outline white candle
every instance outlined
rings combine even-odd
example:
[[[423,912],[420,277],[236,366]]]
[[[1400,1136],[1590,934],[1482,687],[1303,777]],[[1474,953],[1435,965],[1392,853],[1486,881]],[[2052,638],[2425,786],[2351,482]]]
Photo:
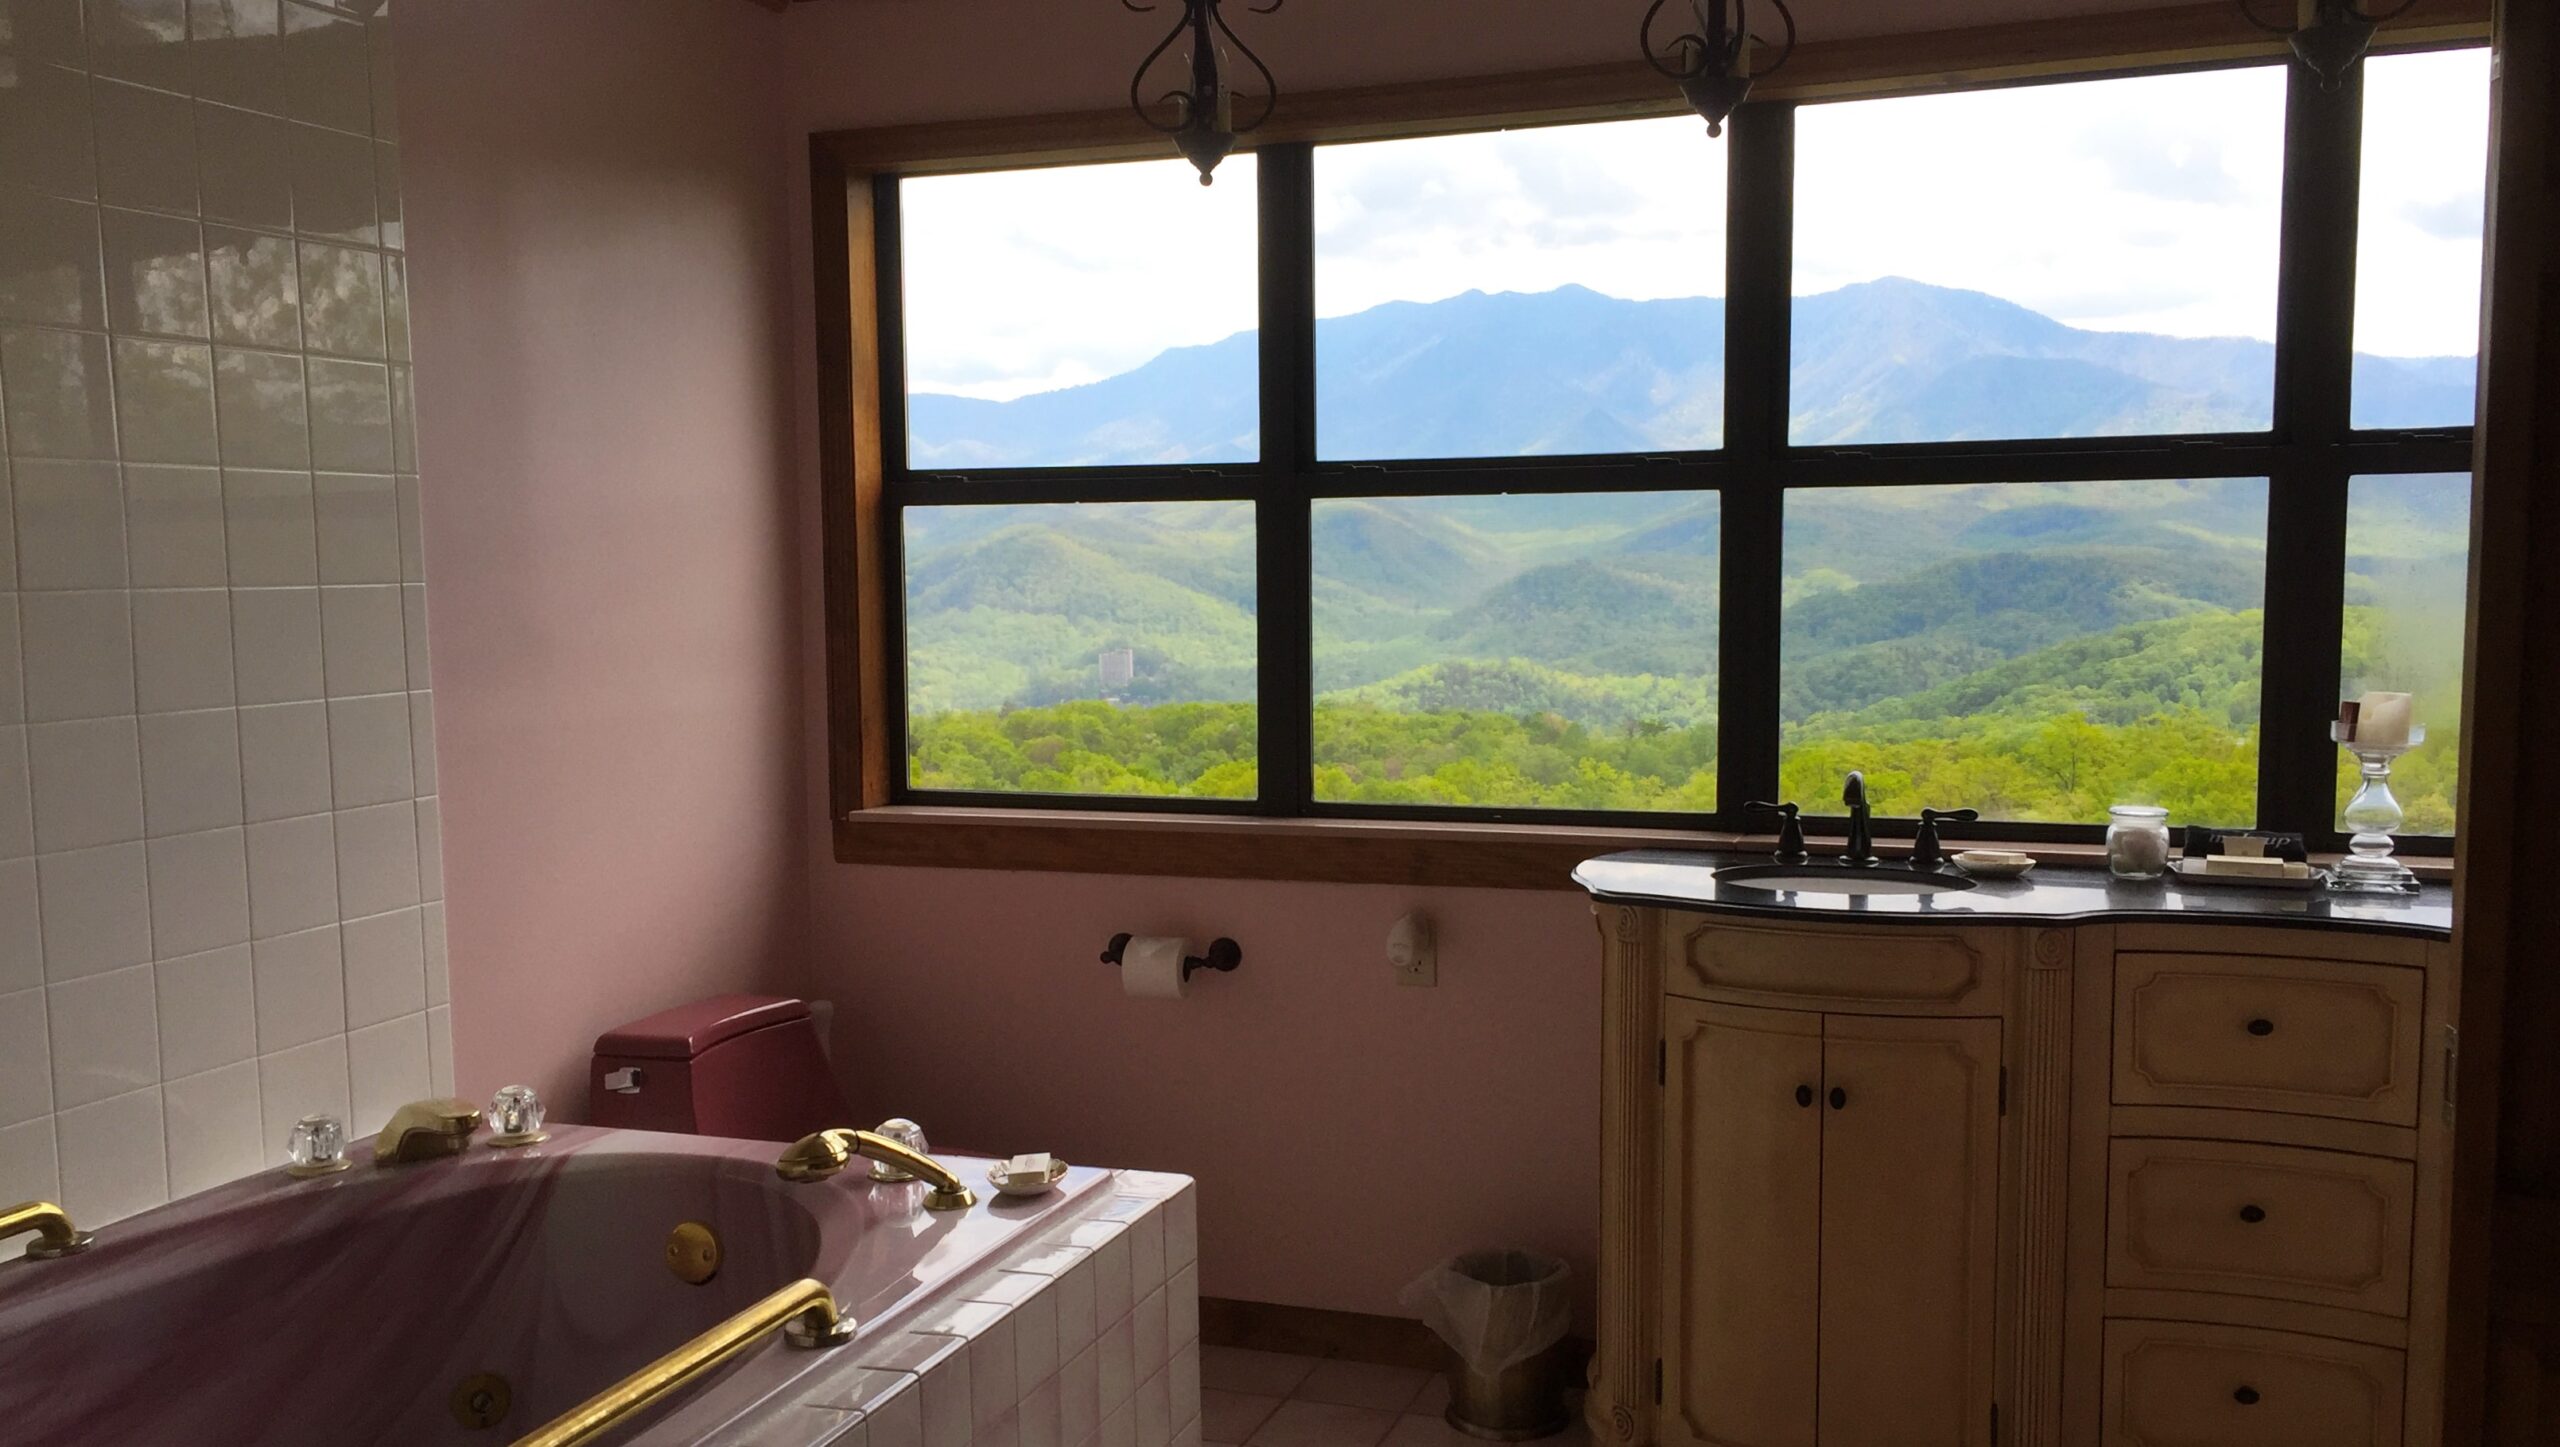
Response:
[[[2409,743],[2411,731],[2411,694],[2392,692],[2367,692],[2360,698],[2353,743],[2378,748],[2404,747]]]

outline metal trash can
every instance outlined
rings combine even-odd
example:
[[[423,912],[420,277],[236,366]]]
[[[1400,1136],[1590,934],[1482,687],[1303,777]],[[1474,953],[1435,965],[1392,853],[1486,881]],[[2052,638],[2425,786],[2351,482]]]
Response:
[[[1459,1431],[1488,1440],[1515,1441],[1552,1436],[1569,1424],[1562,1342],[1571,1322],[1570,1270],[1563,1261],[1537,1253],[1514,1250],[1466,1252],[1425,1274],[1407,1287],[1403,1297],[1450,1347],[1452,1392],[1446,1420]]]

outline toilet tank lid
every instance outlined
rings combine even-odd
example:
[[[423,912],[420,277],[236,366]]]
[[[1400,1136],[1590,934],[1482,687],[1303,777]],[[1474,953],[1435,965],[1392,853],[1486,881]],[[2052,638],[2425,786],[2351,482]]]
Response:
[[[598,1037],[594,1049],[598,1055],[656,1058],[692,1058],[718,1044],[748,1032],[809,1017],[807,1002],[795,998],[731,994],[709,997],[625,1024]]]

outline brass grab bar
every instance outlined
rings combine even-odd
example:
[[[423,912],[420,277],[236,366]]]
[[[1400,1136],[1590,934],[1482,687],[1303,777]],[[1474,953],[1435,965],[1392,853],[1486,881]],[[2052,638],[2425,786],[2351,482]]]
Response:
[[[80,1230],[60,1207],[46,1201],[36,1200],[0,1209],[0,1242],[30,1232],[40,1239],[26,1248],[25,1255],[31,1259],[55,1259],[87,1249],[95,1241],[91,1233]]]
[[[778,1329],[788,1328],[785,1339],[798,1348],[820,1348],[838,1345],[852,1337],[855,1323],[840,1313],[828,1288],[817,1280],[804,1278],[775,1292],[687,1342],[532,1433],[517,1440],[513,1447],[570,1447],[587,1442],[671,1392],[717,1367]]]

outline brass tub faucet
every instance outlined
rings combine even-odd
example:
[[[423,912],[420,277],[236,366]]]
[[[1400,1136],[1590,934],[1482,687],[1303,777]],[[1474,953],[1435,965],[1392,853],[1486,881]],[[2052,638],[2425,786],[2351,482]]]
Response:
[[[789,1147],[777,1162],[777,1172],[784,1180],[806,1183],[836,1174],[857,1157],[891,1165],[925,1181],[929,1187],[922,1204],[931,1211],[965,1210],[976,1203],[976,1195],[954,1173],[930,1157],[875,1132],[835,1128],[808,1135]]]
[[[0,1210],[0,1242],[31,1232],[40,1238],[24,1251],[28,1259],[45,1260],[55,1259],[88,1249],[96,1240],[91,1233],[78,1229],[60,1206],[44,1201],[31,1201]]]
[[[411,1163],[461,1154],[482,1124],[482,1111],[462,1099],[447,1098],[414,1102],[399,1108],[375,1140],[374,1159],[377,1166]]]

